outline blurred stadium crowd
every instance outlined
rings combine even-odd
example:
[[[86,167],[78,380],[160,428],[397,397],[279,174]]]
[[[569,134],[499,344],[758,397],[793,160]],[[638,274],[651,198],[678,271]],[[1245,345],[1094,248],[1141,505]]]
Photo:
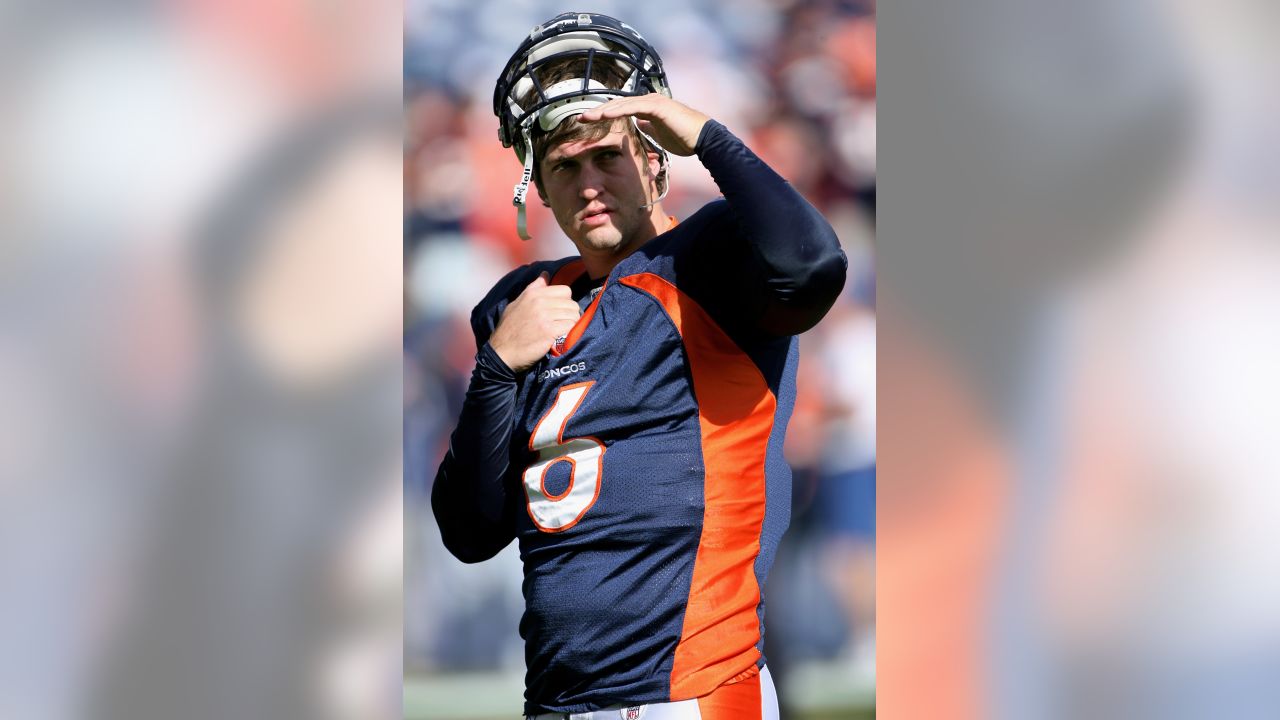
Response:
[[[725,123],[823,212],[836,229],[851,263],[845,291],[824,322],[803,337],[797,403],[785,452],[795,472],[793,520],[768,586],[770,665],[785,685],[788,668],[816,661],[846,672],[851,683],[873,684],[875,635],[875,375],[876,33],[874,0],[661,0],[643,3],[596,2],[588,9],[624,19],[646,36],[663,57],[674,96]],[[445,552],[429,508],[430,483],[448,442],[474,362],[475,347],[468,321],[470,311],[498,278],[522,263],[577,254],[548,211],[535,203],[529,208],[532,242],[518,240],[510,195],[521,169],[513,153],[499,144],[492,109],[493,84],[503,64],[529,28],[567,8],[562,3],[411,0],[406,8],[405,67],[406,118],[405,169],[405,664],[406,674],[523,669],[522,647],[516,628],[522,607],[519,558],[514,545],[491,562],[465,567]],[[686,217],[719,192],[696,158],[673,158],[673,183],[666,205],[678,217]]]

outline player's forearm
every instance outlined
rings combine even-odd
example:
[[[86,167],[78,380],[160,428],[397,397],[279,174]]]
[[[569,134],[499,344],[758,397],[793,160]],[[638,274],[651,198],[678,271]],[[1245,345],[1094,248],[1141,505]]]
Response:
[[[512,539],[514,532],[506,512],[508,505],[504,480],[509,461],[509,446],[516,401],[516,377],[486,344],[477,355],[477,363],[449,449],[436,476],[432,490],[432,506],[446,546],[454,555],[466,562],[475,562],[493,556]]]
[[[696,148],[697,155],[710,172],[733,212],[765,279],[765,288],[770,298],[763,322],[775,334],[799,334],[817,323],[834,302],[844,284],[847,262],[834,231],[824,217],[788,182],[780,176],[720,123],[712,120],[703,127]]]

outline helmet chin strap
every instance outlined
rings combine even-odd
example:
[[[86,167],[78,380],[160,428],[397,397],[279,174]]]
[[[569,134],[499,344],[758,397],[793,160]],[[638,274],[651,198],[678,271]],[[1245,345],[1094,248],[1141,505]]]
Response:
[[[522,128],[525,159],[521,181],[513,187],[513,204],[517,209],[517,229],[519,237],[523,240],[527,241],[531,239],[527,226],[526,199],[532,175],[533,163],[533,154],[531,140],[530,123],[525,123]]]

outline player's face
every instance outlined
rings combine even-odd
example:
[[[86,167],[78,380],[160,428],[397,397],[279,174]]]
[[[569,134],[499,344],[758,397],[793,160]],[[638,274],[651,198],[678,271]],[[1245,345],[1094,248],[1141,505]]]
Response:
[[[634,138],[626,129],[624,120],[615,121],[612,131],[600,139],[569,142],[554,146],[546,152],[540,168],[541,186],[560,226],[582,253],[603,256],[633,249],[658,234],[651,219],[654,210],[646,206],[657,197],[656,181],[657,165],[656,155],[643,156],[637,152]]]

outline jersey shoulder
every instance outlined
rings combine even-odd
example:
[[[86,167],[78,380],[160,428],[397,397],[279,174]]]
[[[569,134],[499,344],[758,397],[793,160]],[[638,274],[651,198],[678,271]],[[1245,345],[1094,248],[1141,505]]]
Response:
[[[507,304],[514,300],[541,272],[546,272],[554,279],[562,269],[575,263],[580,263],[580,258],[573,256],[557,260],[537,261],[516,268],[499,280],[473,310],[471,316],[471,324],[478,350],[487,342]]]
[[[737,217],[725,199],[719,198],[705,204],[696,212],[625,260],[620,275],[631,275],[643,273],[656,275],[666,280],[705,311],[716,324],[741,347],[755,346],[763,339],[757,325],[768,296],[760,291],[766,284],[752,249],[744,239]]]
[[[682,221],[667,234],[675,243],[695,243],[705,240],[707,235],[720,235],[735,223],[731,208],[724,198],[718,198],[707,203],[686,219]]]
[[[686,219],[680,220],[674,227],[652,239],[633,254],[622,261],[616,273],[620,276],[642,273],[654,273],[674,281],[672,270],[678,265],[701,265],[706,256],[718,254],[722,245],[722,239],[731,232],[734,225],[733,215],[726,201],[721,198],[707,203]]]

